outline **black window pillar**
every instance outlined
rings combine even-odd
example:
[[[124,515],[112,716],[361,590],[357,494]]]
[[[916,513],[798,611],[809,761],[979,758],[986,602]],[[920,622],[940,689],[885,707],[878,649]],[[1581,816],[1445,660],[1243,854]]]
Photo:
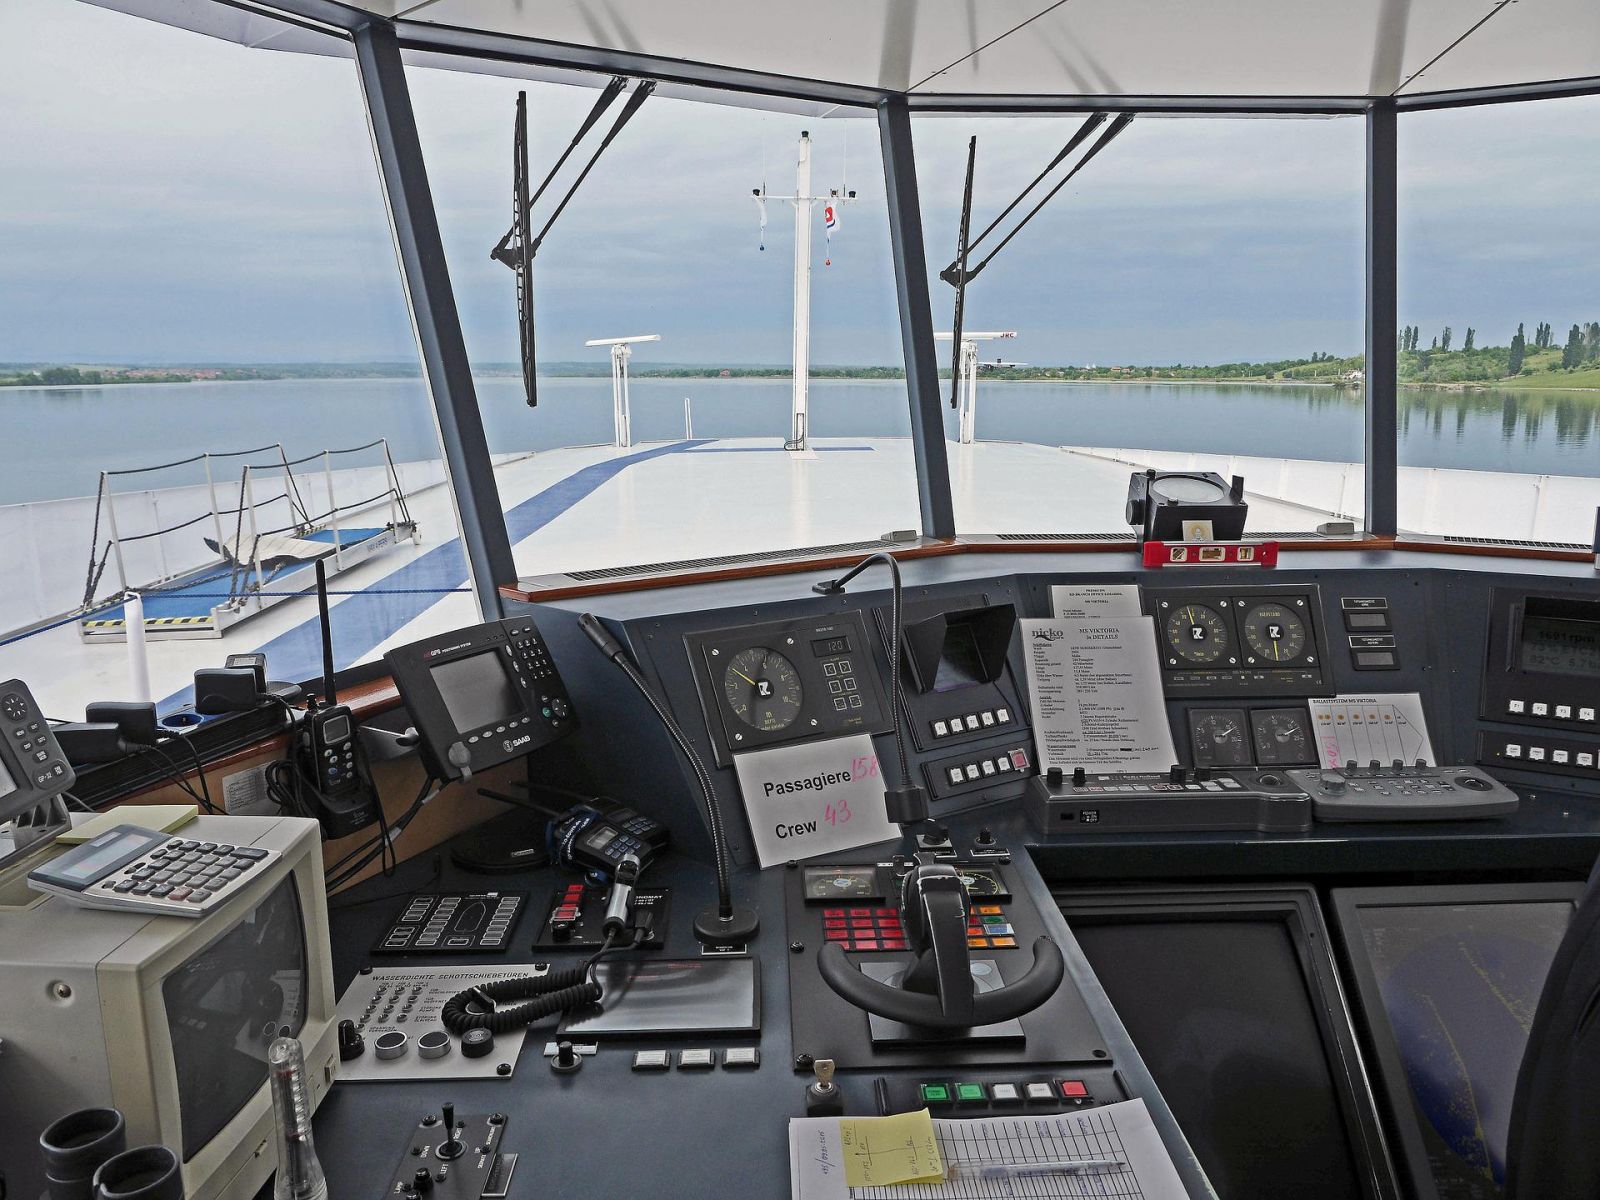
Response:
[[[392,23],[375,19],[352,31],[359,77],[426,384],[431,395],[448,478],[471,577],[483,617],[489,621],[504,615],[498,586],[515,580],[515,567],[450,279],[401,56]]]
[[[923,537],[953,538],[955,525],[928,285],[922,225],[909,109],[904,97],[891,97],[878,103],[878,119],[885,179],[887,207],[901,328]]]
[[[1397,114],[1393,100],[1375,100],[1367,111],[1365,211],[1365,529],[1370,535],[1391,536],[1397,533],[1398,447],[1397,336]]]

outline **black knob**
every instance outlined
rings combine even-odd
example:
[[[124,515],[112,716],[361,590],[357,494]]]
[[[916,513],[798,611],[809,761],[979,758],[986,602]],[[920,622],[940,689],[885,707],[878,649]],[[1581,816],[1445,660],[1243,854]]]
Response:
[[[977,835],[976,842],[977,846],[989,847],[995,844],[995,836],[992,830],[988,827],[982,827]]]
[[[419,1195],[424,1195],[432,1192],[434,1182],[429,1168],[418,1168],[414,1174],[412,1186],[412,1190]]]
[[[561,1074],[569,1074],[578,1071],[582,1066],[582,1056],[578,1054],[572,1042],[568,1040],[563,1040],[557,1043],[556,1053],[551,1061],[551,1070]]]
[[[1072,782],[1074,787],[1082,787],[1086,785],[1086,771],[1084,767],[1080,766],[1074,768]]]
[[[1183,784],[1185,781],[1185,769],[1182,765],[1174,764],[1169,770],[1169,781],[1174,784]]]
[[[1054,787],[1058,787],[1062,784],[1063,778],[1063,772],[1062,768],[1055,766],[1051,766],[1047,771],[1046,775],[1049,786]]]
[[[340,1061],[349,1061],[360,1057],[365,1051],[365,1040],[353,1020],[346,1019],[340,1021],[337,1028],[337,1039]]]
[[[1194,781],[1199,782],[1209,781],[1212,777],[1212,770],[1208,767],[1195,767],[1193,774]]]
[[[488,1028],[472,1028],[462,1034],[460,1040],[460,1049],[463,1056],[469,1058],[487,1057],[494,1050],[495,1044],[494,1035]]]

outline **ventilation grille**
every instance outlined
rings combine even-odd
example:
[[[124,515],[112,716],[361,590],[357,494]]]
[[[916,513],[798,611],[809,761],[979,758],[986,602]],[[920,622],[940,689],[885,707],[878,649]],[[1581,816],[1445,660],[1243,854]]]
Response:
[[[1467,545],[1500,546],[1529,549],[1587,552],[1593,548],[1581,543],[1552,542],[1517,539],[1504,539],[1450,535],[1443,535],[1441,540],[1448,543]]]
[[[995,536],[1001,541],[1047,541],[1100,542],[1111,541],[1132,543],[1135,539],[1132,533],[1002,533]]]
[[[579,571],[566,573],[567,578],[580,582],[592,582],[617,579],[640,575],[655,575],[679,573],[755,563],[821,557],[849,553],[862,553],[895,548],[905,544],[881,540],[770,551]]]

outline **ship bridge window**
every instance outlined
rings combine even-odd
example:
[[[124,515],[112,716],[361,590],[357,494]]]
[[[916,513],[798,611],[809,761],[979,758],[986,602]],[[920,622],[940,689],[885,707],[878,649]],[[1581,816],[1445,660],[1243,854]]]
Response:
[[[326,560],[332,593],[335,662],[341,667],[378,657],[387,642],[472,621],[475,610],[405,301],[349,44],[256,16],[241,17],[258,49],[85,4],[10,0],[0,6],[1,76],[0,361],[0,678],[24,677],[51,717],[82,720],[85,701],[130,698],[128,592],[140,593],[153,699],[171,708],[186,700],[195,668],[221,665],[227,653],[265,651],[272,679],[305,680],[321,672],[311,562]],[[312,53],[278,53],[280,38]]]
[[[919,509],[877,126],[873,110],[841,111],[822,119],[647,94],[632,79],[607,92],[608,76],[571,86],[412,67],[408,80],[518,572],[525,576],[690,562],[793,548],[871,542],[891,530],[917,529]],[[514,232],[514,162],[519,92],[526,94],[527,229]],[[524,378],[518,290],[523,238],[530,247],[533,383]],[[541,195],[540,188],[596,109],[600,113]],[[618,123],[621,127],[563,209],[563,200]]]
[[[915,145],[944,399],[957,527],[960,532],[1127,533],[1123,509],[1129,471],[1151,467],[1242,475],[1250,498],[1248,532],[1308,531],[1333,518],[1363,519],[1363,123],[1360,119],[1063,117],[924,117],[915,122]],[[959,379],[952,390],[954,278],[969,149],[976,138]],[[1018,223],[1070,174],[1070,180],[1018,231]],[[1068,151],[1031,190],[1025,190],[1064,150]]]
[[[1400,380],[1398,518],[1401,529],[1437,535],[1590,545],[1600,498],[1600,263],[1600,235],[1592,218],[1600,155],[1600,98],[1589,97],[1404,114],[1398,123]]]

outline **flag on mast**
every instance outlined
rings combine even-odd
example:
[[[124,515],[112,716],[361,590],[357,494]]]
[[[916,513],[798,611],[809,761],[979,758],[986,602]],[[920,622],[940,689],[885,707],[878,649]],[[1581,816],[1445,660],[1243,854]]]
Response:
[[[836,192],[824,202],[823,212],[825,229],[825,266],[831,266],[831,238],[839,225],[839,219],[838,197]]]

